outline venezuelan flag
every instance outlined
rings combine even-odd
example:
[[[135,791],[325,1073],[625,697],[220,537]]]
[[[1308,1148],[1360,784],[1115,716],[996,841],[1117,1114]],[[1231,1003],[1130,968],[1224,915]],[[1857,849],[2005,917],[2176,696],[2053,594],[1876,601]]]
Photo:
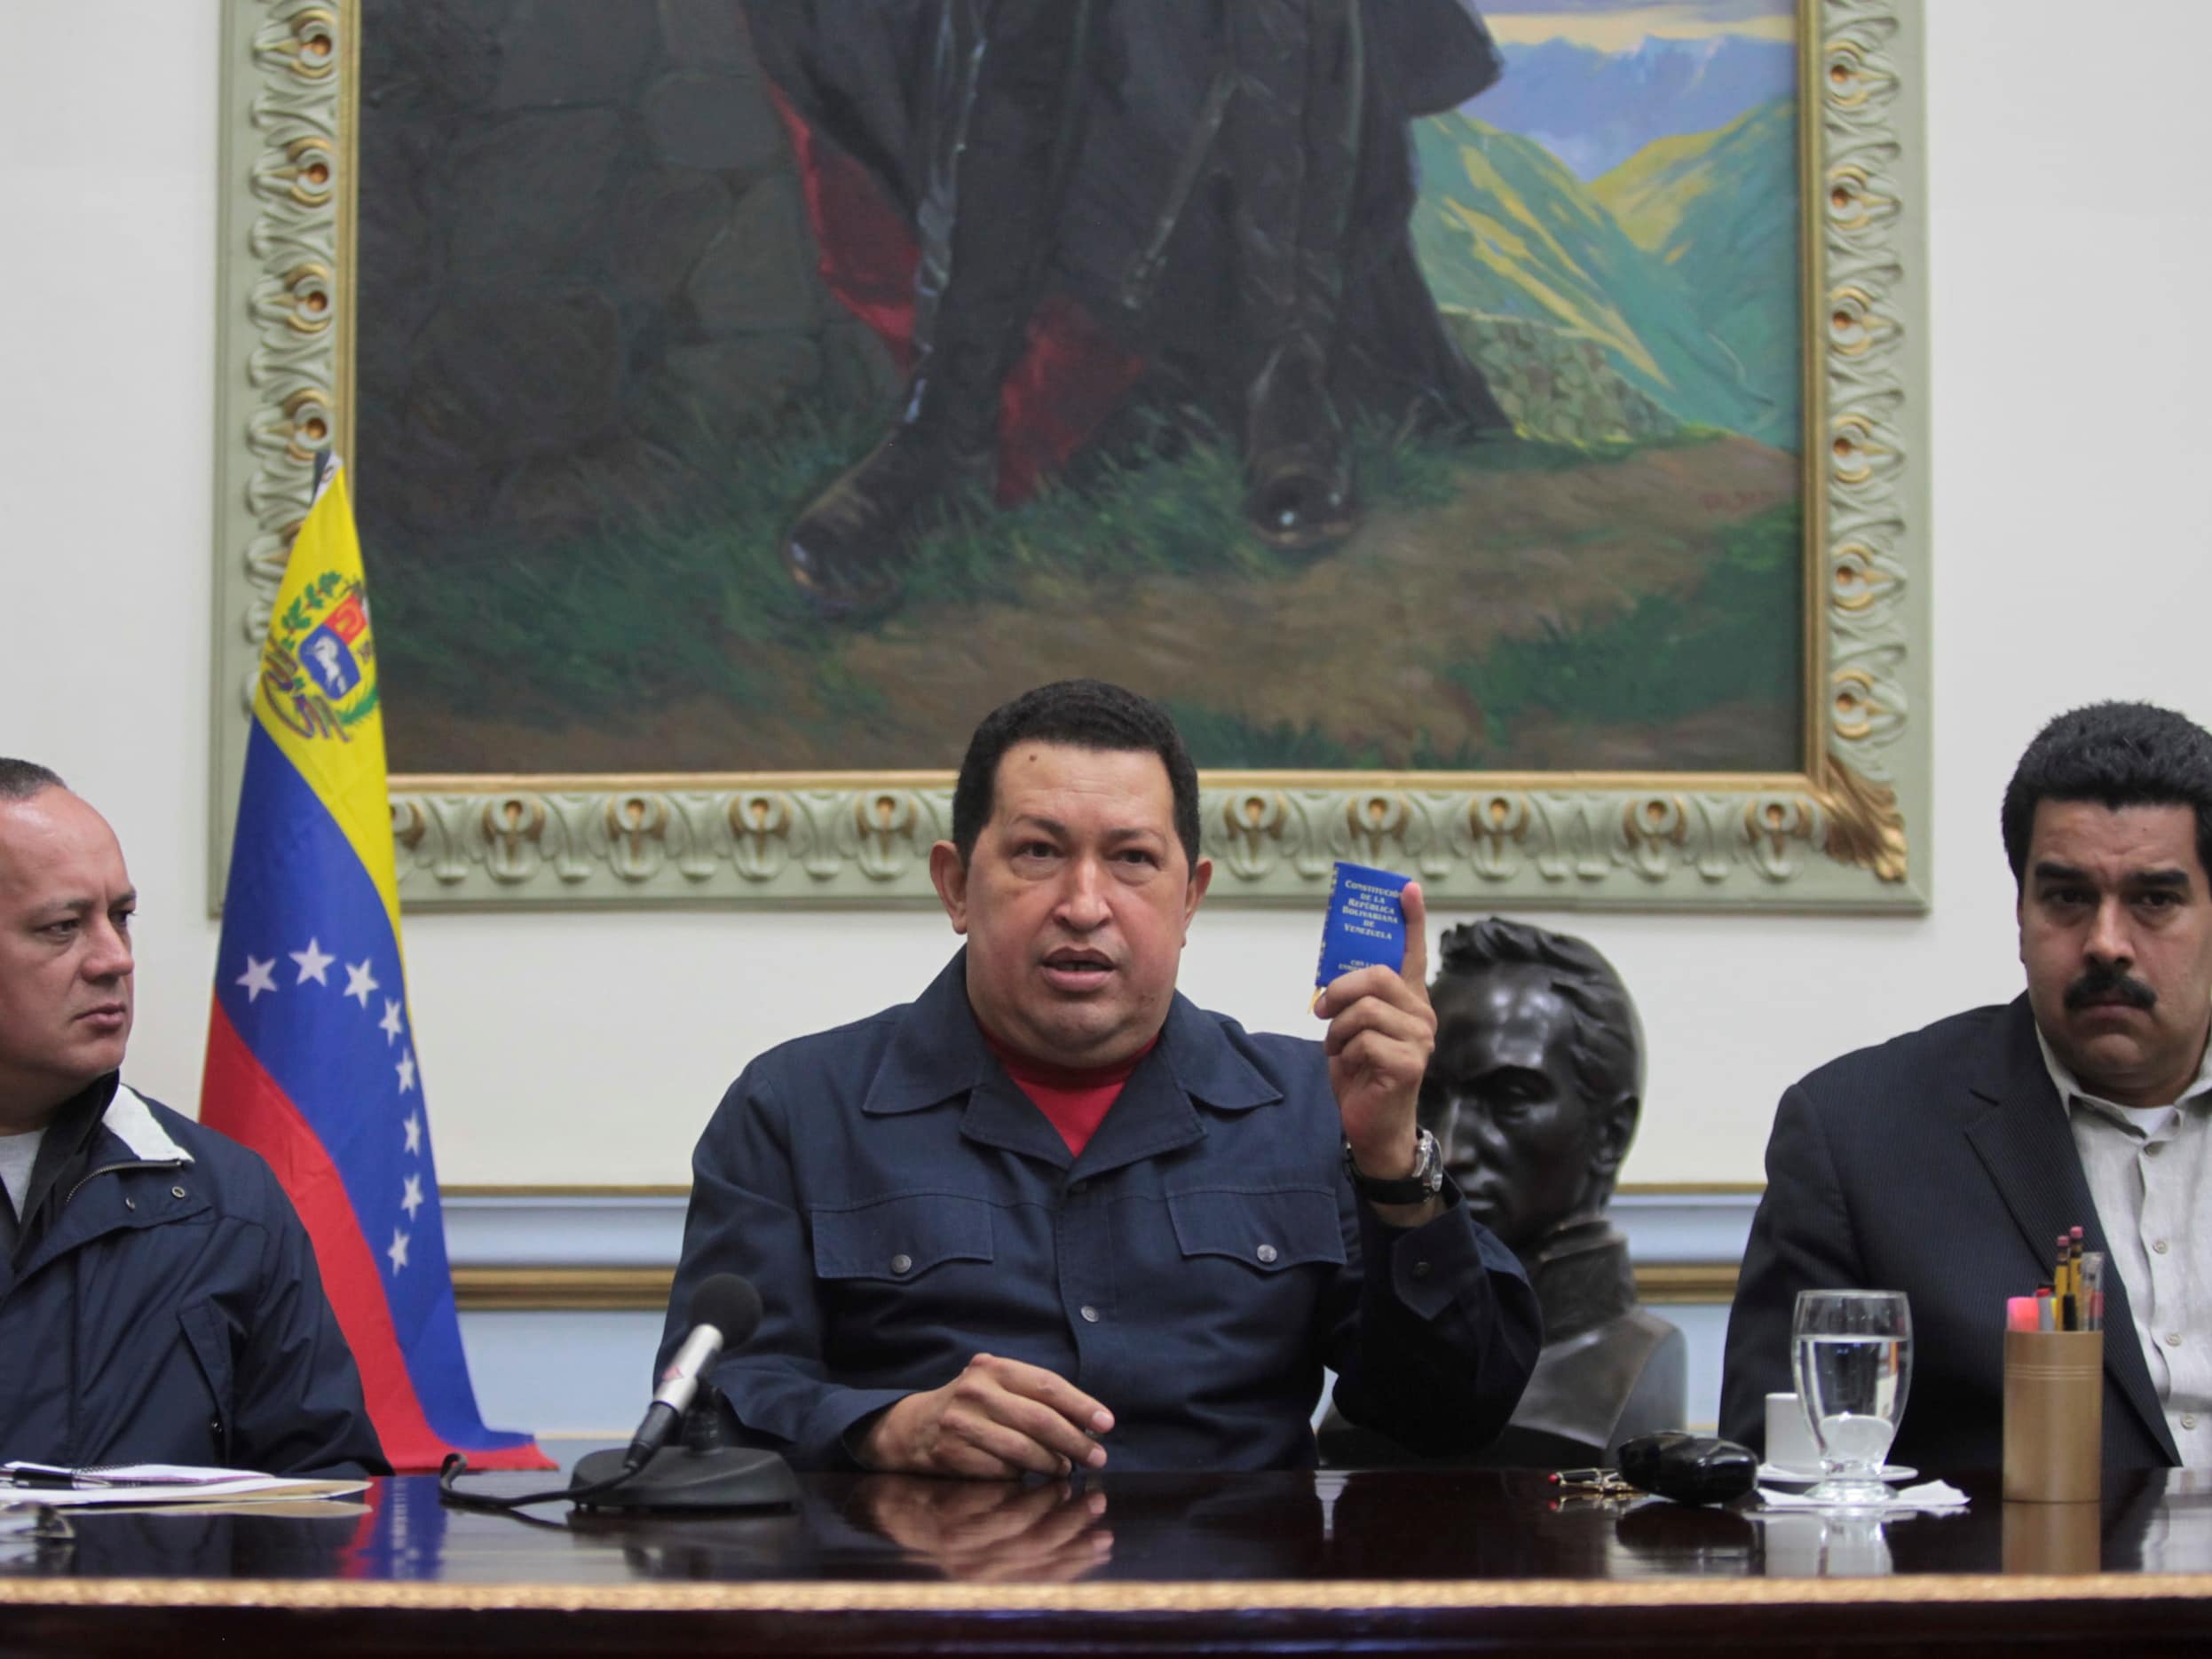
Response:
[[[340,468],[327,460],[277,595],[262,654],[223,920],[202,1092],[201,1119],[264,1155],[312,1235],[323,1281],[362,1375],[368,1406],[389,1461],[399,1471],[435,1469],[455,1449],[481,1468],[551,1468],[528,1435],[489,1430],[482,1424],[461,1343],[435,1167],[405,984],[375,646],[358,540]]]

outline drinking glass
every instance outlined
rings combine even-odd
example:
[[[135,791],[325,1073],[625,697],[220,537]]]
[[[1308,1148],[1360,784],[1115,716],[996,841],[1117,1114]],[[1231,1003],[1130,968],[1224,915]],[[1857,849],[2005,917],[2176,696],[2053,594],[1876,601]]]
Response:
[[[1797,1388],[1820,1453],[1824,1479],[1806,1495],[1816,1502],[1841,1505],[1880,1503],[1889,1495],[1880,1473],[1905,1407],[1910,1377],[1911,1329],[1907,1297],[1899,1291],[1800,1291],[1794,1309],[1792,1368]]]

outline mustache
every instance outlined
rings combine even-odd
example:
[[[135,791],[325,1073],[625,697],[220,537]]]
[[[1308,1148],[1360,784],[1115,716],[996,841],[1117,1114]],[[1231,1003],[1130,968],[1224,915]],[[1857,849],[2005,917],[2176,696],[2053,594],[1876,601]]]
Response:
[[[2071,1012],[2094,1003],[2118,1002],[2143,1011],[2154,1007],[2158,995],[2152,988],[2115,968],[2094,967],[2068,987],[2063,999],[2066,1008]]]

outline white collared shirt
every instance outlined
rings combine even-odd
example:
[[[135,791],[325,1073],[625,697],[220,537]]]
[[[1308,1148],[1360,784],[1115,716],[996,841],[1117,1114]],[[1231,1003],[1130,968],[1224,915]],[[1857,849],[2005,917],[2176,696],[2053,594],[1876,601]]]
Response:
[[[2050,1076],[2067,1110],[2071,1131],[2110,1254],[2108,1268],[2126,1288],[2137,1337],[2184,1466],[2212,1467],[2212,1044],[2177,1102],[2165,1106],[2130,1108],[2090,1094],[2059,1060],[2038,1027],[2036,1038]]]

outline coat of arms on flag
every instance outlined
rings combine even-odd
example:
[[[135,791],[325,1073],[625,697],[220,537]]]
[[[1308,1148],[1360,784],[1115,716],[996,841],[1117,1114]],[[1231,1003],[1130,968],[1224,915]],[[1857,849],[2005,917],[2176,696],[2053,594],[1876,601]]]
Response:
[[[327,462],[278,591],[263,650],[225,898],[201,1102],[201,1119],[261,1153],[275,1170],[312,1236],[326,1288],[359,1368],[372,1418],[395,1470],[434,1469],[456,1449],[479,1467],[551,1468],[528,1435],[486,1429],[478,1414],[461,1339],[405,983],[373,628],[344,475]]]

